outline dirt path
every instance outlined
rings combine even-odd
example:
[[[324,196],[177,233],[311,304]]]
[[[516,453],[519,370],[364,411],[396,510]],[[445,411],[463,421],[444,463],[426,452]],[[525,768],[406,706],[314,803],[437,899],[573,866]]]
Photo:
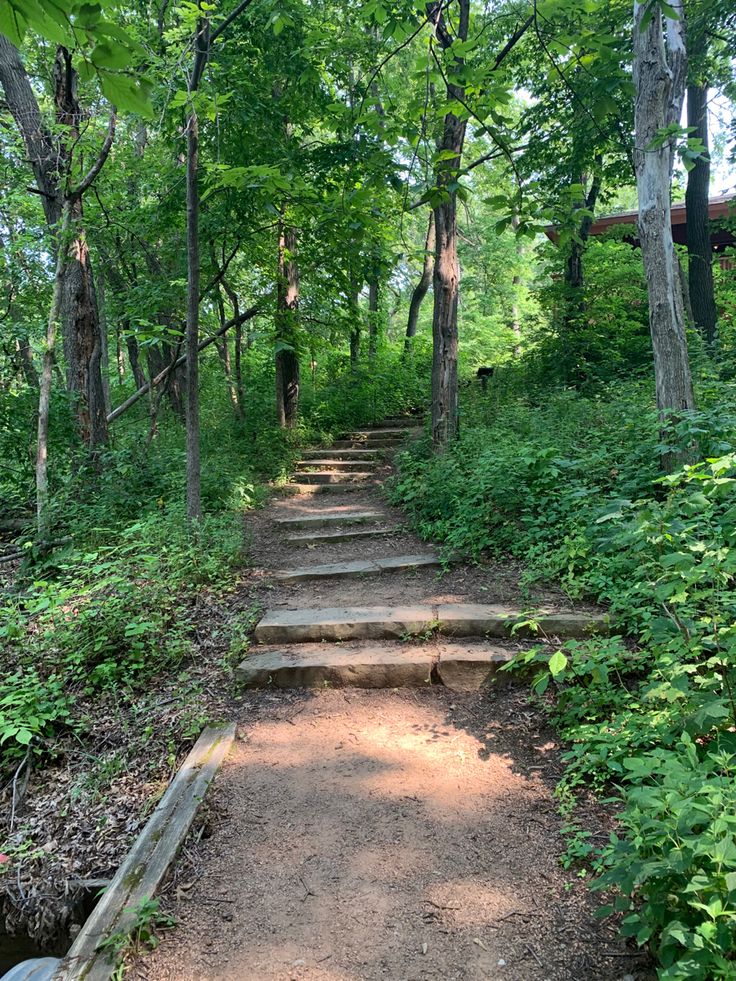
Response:
[[[561,821],[552,792],[561,771],[557,745],[541,714],[529,707],[525,689],[501,686],[481,692],[454,692],[444,688],[245,692],[240,696],[239,739],[218,780],[214,794],[212,831],[178,867],[164,902],[179,921],[154,954],[138,959],[130,975],[154,981],[191,981],[195,979],[349,981],[380,979],[505,979],[523,981],[645,978],[642,958],[623,944],[613,927],[594,919],[596,903],[584,884],[559,866]],[[270,606],[319,607],[336,600],[364,603],[439,595],[462,598],[519,593],[512,572],[494,578],[493,569],[456,569],[443,580],[426,570],[356,580],[276,585],[268,581],[268,568],[396,553],[425,551],[427,546],[397,530],[397,539],[329,545],[329,556],[283,550],[273,526],[274,516],[379,508],[393,524],[399,520],[375,489],[358,494],[277,501],[256,522],[255,553],[264,565],[252,582]],[[591,810],[588,830],[607,835],[607,817]]]

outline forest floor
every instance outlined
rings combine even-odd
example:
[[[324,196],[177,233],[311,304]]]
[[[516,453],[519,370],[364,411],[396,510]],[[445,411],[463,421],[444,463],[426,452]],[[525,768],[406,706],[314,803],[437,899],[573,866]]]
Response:
[[[363,979],[468,979],[632,981],[651,977],[646,957],[618,937],[615,922],[594,917],[599,901],[576,871],[562,868],[563,824],[553,790],[562,772],[560,747],[540,708],[531,705],[524,684],[505,683],[480,692],[457,692],[441,687],[383,690],[342,689],[244,691],[229,699],[230,718],[238,723],[238,741],[222,769],[208,805],[207,835],[190,840],[163,896],[164,906],[178,921],[154,952],[134,958],[127,976],[154,981],[206,979],[344,981]],[[389,507],[379,485],[358,493],[277,499],[252,519],[254,566],[233,597],[240,610],[445,602],[549,602],[569,610],[569,602],[554,590],[520,596],[518,567],[457,565],[445,574],[425,569],[354,579],[283,584],[269,574],[276,568],[428,551],[428,547],[400,527],[401,515]],[[286,547],[273,518],[338,510],[379,510],[396,533],[373,542],[351,541],[308,550]],[[610,811],[589,801],[576,812],[575,823],[601,843],[614,827]]]

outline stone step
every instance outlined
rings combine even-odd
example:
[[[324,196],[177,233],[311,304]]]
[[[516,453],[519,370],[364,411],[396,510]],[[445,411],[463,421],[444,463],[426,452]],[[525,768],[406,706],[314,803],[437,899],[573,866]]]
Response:
[[[360,468],[371,468],[371,473],[375,465],[375,461],[362,459],[354,460],[346,460],[334,458],[316,458],[312,459],[303,459],[296,464],[297,470],[307,470],[311,468],[322,469],[331,469],[343,471],[347,471],[360,470]]]
[[[413,428],[403,427],[387,427],[371,429],[350,431],[346,437],[355,440],[363,440],[371,443],[375,440],[380,440],[392,438],[402,440],[413,434],[421,433],[422,429],[418,427]]]
[[[440,558],[432,553],[412,555],[398,556],[368,560],[359,560],[318,565],[274,572],[272,578],[284,582],[294,582],[330,578],[354,578],[394,571],[402,571],[422,567],[441,567]]]
[[[397,533],[400,529],[380,527],[367,529],[357,527],[352,529],[347,528],[343,530],[323,532],[323,533],[308,532],[304,534],[290,535],[285,537],[285,543],[302,546],[315,546],[342,542],[364,538],[374,538],[383,537]]]
[[[299,495],[313,495],[325,493],[350,493],[365,490],[366,486],[374,484],[375,481],[358,483],[319,484],[302,482],[293,482],[282,485],[276,489],[283,493],[294,496]]]
[[[371,449],[357,448],[335,449],[331,447],[329,448],[319,448],[303,451],[303,455],[305,459],[355,460],[357,462],[376,460],[381,454]]]
[[[514,623],[533,619],[528,613],[506,607],[475,604],[441,604],[437,606],[422,605],[389,607],[350,607],[268,611],[255,628],[255,638],[260,643],[269,644],[320,641],[400,639],[411,635],[438,632],[444,635],[507,637],[511,635]],[[605,614],[577,613],[563,613],[547,610],[536,612],[534,619],[539,632],[526,625],[513,636],[578,638],[607,631],[608,619]]]
[[[376,438],[369,441],[362,439],[343,439],[334,441],[332,447],[339,450],[352,449],[364,449],[369,445],[372,450],[378,449],[389,450],[403,444],[403,439],[399,437],[390,437],[388,438]]]
[[[307,484],[346,484],[358,482],[374,476],[373,471],[350,471],[346,472],[328,471],[303,471],[299,470],[293,474],[295,482]]]
[[[376,424],[376,428],[419,428],[423,423],[423,418],[420,416],[401,416],[397,417],[392,417],[385,419],[382,423]]]
[[[419,645],[328,645],[315,644],[301,646],[297,648],[256,651],[248,655],[235,671],[236,680],[248,688],[272,687],[281,688],[319,687],[327,685],[373,688],[423,686],[430,683],[434,660],[431,651]]]
[[[235,670],[236,679],[247,688],[319,688],[327,685],[369,688],[422,687],[428,684],[440,684],[457,691],[477,691],[491,684],[502,666],[510,661],[516,651],[496,645],[383,643],[334,645],[312,644],[253,651]]]
[[[328,513],[313,515],[302,515],[291,517],[274,519],[276,524],[286,529],[301,528],[331,527],[337,524],[344,524],[348,525],[363,524],[378,520],[384,517],[383,512],[371,511],[357,511],[353,512]]]

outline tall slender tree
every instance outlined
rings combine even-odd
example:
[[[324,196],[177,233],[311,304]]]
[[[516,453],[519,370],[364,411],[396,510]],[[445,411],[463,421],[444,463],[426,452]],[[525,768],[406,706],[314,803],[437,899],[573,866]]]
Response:
[[[677,257],[674,250],[671,226],[671,186],[675,149],[672,128],[678,126],[681,118],[687,73],[684,14],[681,0],[675,0],[665,8],[658,2],[641,3],[634,0],[633,75],[635,87],[635,161],[639,210],[638,225],[649,295],[649,319],[653,350],[657,403],[663,428],[664,444],[672,435],[672,424],[695,405],[686,336],[684,312]],[[662,455],[662,467],[669,472],[688,460],[692,453],[685,449],[666,449]]]

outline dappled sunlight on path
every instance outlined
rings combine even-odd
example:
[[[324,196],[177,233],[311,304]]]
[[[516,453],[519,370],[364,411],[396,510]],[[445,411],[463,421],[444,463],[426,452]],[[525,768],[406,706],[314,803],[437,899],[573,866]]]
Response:
[[[564,895],[551,841],[558,825],[546,782],[501,752],[489,752],[485,741],[455,722],[452,696],[435,691],[407,692],[327,691],[296,700],[273,698],[268,715],[241,728],[242,737],[222,772],[216,796],[228,813],[204,847],[201,879],[180,895],[176,913],[181,925],[145,963],[148,979],[309,979],[313,981],[351,981],[355,979],[533,979],[570,977],[572,951],[563,942],[569,920],[581,918],[574,898]],[[558,945],[559,964],[537,963],[539,938]]]

